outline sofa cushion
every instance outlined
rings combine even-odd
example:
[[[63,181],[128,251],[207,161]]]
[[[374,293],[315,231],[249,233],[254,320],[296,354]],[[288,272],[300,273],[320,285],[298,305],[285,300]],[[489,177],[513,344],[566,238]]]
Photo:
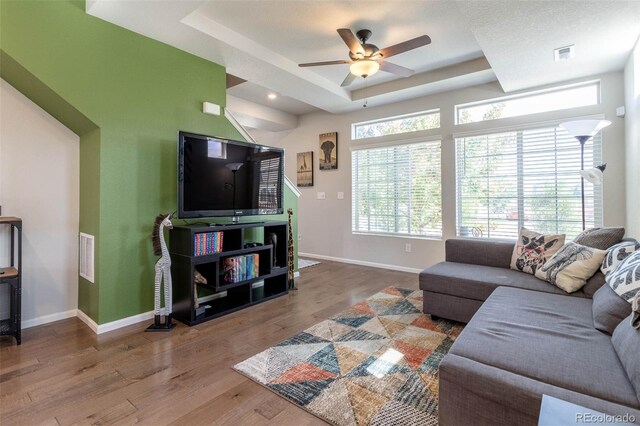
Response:
[[[442,262],[425,269],[420,275],[420,289],[429,291],[483,301],[487,299],[495,289],[501,286],[513,287],[556,294],[568,295],[564,291],[531,275],[509,269],[452,262]],[[582,291],[578,291],[567,296],[586,297]]]
[[[582,298],[564,297],[532,291],[502,287],[494,291],[465,328],[451,348],[450,353],[538,381],[612,402],[638,408],[640,404],[635,391],[614,349],[609,336],[600,332],[593,327],[591,300]]]
[[[600,228],[593,228],[582,231],[573,241],[575,243],[602,250],[607,250],[612,246],[620,242],[624,236],[625,232],[625,227],[602,227]]]
[[[564,245],[565,235],[544,235],[523,227],[520,230],[518,238],[513,250],[510,266],[511,269],[521,271],[532,275]]]
[[[508,268],[510,267],[510,263],[515,243],[515,240],[480,238],[452,238],[445,241],[445,260],[449,262],[454,262]]]
[[[444,357],[439,368],[439,419],[441,425],[507,426],[520,425],[538,425],[542,395],[548,395],[604,413],[622,416],[635,416],[636,422],[640,420],[640,410],[551,385],[449,353]]]
[[[601,331],[611,335],[620,322],[631,314],[631,304],[624,300],[607,285],[605,285],[598,290],[593,297],[592,311],[594,327]]]
[[[593,297],[597,290],[602,287],[605,283],[605,275],[601,271],[597,271],[592,277],[588,279],[586,285],[581,289],[587,297]]]
[[[640,331],[632,326],[631,315],[622,321],[616,328],[612,337],[612,343],[621,362],[635,389],[637,398],[640,399]]]

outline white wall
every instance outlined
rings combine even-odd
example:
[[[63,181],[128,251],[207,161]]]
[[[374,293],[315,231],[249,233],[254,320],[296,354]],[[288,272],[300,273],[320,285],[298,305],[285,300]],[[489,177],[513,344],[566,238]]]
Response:
[[[640,238],[640,156],[640,39],[639,39],[627,62],[624,72],[625,102],[626,115],[625,120],[626,160],[626,190],[627,194],[626,205],[627,222],[626,227],[629,235]]]
[[[602,101],[600,105],[498,120],[454,126],[454,105],[498,97],[504,95],[497,82],[434,95],[375,108],[375,100],[370,100],[368,108],[345,114],[316,113],[302,116],[296,129],[281,133],[255,132],[254,137],[261,143],[285,147],[287,175],[295,182],[296,153],[314,150],[314,188],[300,188],[302,196],[299,200],[299,251],[304,253],[398,266],[407,269],[420,269],[442,260],[444,256],[444,240],[455,237],[455,180],[454,133],[480,130],[493,126],[508,127],[532,123],[557,122],[569,118],[603,114],[614,123],[603,131],[603,158],[608,163],[604,187],[604,220],[606,225],[625,224],[624,168],[624,125],[622,119],[615,117],[615,108],[624,104],[623,75],[619,72],[581,80],[601,79]],[[440,135],[442,142],[442,180],[443,236],[441,240],[433,240],[351,234],[351,166],[350,147],[354,142],[350,141],[351,123],[435,108],[441,109],[441,128],[425,132],[427,136]],[[318,167],[318,134],[338,131],[338,171],[320,171]],[[326,200],[317,200],[315,194],[320,191],[326,192]],[[412,243],[412,253],[405,253],[405,243]],[[345,192],[345,200],[337,200],[337,191]]]
[[[77,305],[78,269],[79,195],[79,137],[25,97],[2,79],[0,85],[0,201],[3,216],[20,216],[23,220],[23,278],[22,311],[23,328],[75,315]],[[8,264],[8,231],[2,228],[0,238],[0,265]],[[8,315],[7,293],[2,293],[0,309],[3,318]]]

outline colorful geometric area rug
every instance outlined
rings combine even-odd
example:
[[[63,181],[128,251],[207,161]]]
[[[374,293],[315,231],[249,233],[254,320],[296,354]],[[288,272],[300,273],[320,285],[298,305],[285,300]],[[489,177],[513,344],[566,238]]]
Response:
[[[430,316],[422,314],[422,292],[390,287],[340,313],[234,366],[234,369],[333,425],[438,425],[438,369],[441,361],[462,329],[462,324],[444,320],[432,321]]]

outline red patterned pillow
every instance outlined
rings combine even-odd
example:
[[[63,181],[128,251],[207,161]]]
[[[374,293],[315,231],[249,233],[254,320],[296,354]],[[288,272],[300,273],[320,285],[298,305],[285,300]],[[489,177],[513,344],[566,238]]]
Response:
[[[535,272],[559,250],[564,244],[566,236],[564,234],[558,235],[545,235],[527,229],[523,227],[520,231],[512,256],[510,268],[516,270],[535,275]]]

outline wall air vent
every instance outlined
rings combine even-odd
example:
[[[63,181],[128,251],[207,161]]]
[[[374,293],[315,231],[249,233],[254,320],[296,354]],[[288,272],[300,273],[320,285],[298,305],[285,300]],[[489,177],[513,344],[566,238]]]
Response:
[[[94,236],[80,232],[79,249],[79,275],[94,284]]]
[[[554,55],[555,61],[563,61],[568,60],[574,57],[575,55],[575,45],[570,45],[568,46],[563,47],[555,49],[554,50]]]

